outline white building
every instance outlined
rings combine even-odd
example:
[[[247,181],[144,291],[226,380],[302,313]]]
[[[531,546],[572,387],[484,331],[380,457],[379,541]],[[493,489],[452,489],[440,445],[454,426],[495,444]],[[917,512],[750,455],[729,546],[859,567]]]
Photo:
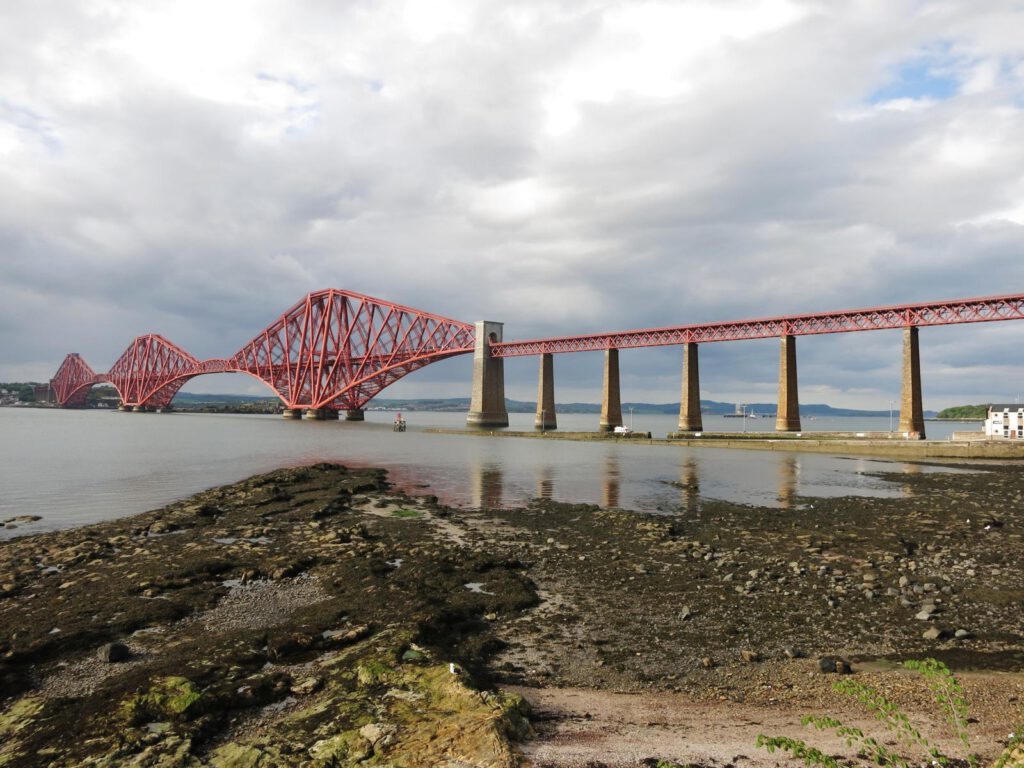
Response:
[[[1024,405],[1018,404],[1007,405],[1003,404],[988,405],[988,414],[984,424],[985,436],[1012,439],[1024,439]]]

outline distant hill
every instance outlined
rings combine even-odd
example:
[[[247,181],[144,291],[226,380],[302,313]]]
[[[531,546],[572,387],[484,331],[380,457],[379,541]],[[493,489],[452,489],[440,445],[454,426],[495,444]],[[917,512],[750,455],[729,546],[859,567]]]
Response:
[[[986,419],[988,411],[988,405],[965,405],[947,408],[942,410],[937,414],[937,418],[944,419],[959,419],[982,420]]]
[[[369,406],[391,410],[464,412],[469,409],[469,398],[427,399],[397,399],[375,398]],[[800,413],[805,416],[838,417],[888,417],[889,410],[863,410],[843,408],[834,408],[826,404],[801,404]],[[680,406],[679,402],[659,404],[632,402],[622,402],[623,411],[633,410],[634,414],[654,413],[667,414],[678,414]],[[709,400],[701,400],[701,411],[712,416],[736,413],[736,404]],[[556,403],[558,413],[600,413],[600,403]],[[506,399],[507,410],[511,413],[533,413],[536,409],[536,402]],[[776,413],[776,403],[747,403],[747,412],[753,412],[763,416]],[[925,411],[925,417],[935,416],[935,411]]]
[[[237,405],[245,403],[276,401],[280,400],[275,396],[264,397],[249,395],[219,394],[200,394],[184,392],[178,392],[173,399],[173,403],[180,406],[195,405]]]

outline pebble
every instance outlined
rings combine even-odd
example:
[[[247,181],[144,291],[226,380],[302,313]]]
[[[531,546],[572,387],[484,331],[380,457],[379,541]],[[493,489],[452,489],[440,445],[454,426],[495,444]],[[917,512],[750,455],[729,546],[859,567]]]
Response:
[[[750,663],[757,662],[761,660],[761,656],[755,651],[744,649],[740,654],[743,661]]]
[[[945,634],[943,630],[933,626],[927,630],[923,633],[922,637],[927,640],[936,640],[942,638]]]
[[[117,663],[128,659],[131,654],[130,649],[125,644],[118,642],[111,642],[100,647],[97,652],[97,657],[100,661],[108,663]]]
[[[851,664],[846,660],[840,657],[824,656],[819,658],[818,662],[819,670],[823,673],[850,674],[853,672]]]

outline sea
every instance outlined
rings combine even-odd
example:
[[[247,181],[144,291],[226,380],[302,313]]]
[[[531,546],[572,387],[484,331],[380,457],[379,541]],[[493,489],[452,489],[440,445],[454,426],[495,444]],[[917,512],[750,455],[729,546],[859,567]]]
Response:
[[[666,445],[499,438],[476,434],[437,434],[430,429],[464,429],[463,413],[406,412],[407,432],[392,431],[393,412],[367,411],[365,422],[290,421],[277,416],[182,413],[127,413],[110,410],[72,410],[0,407],[0,539],[117,518],[150,510],[200,491],[281,467],[322,461],[387,469],[392,484],[410,493],[435,495],[446,504],[468,507],[516,507],[536,497],[676,515],[708,499],[782,508],[819,498],[852,495],[896,497],[911,492],[897,480],[900,474],[954,470],[937,462],[906,462],[865,457],[700,448]],[[848,418],[804,420],[805,431],[889,431],[889,418]],[[773,432],[774,419],[738,419],[704,416],[706,431]],[[625,414],[626,425],[660,438],[677,428],[675,415]],[[558,427],[569,432],[596,430],[597,414],[559,414]],[[979,425],[927,422],[929,439],[946,439],[954,430],[977,429]],[[532,430],[533,414],[510,414],[510,430]],[[39,516],[37,522],[5,521],[21,516]]]

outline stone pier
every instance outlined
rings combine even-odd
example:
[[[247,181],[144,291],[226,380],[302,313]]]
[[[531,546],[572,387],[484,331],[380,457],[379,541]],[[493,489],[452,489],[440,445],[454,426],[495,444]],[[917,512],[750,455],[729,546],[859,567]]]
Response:
[[[132,408],[133,412],[141,413],[148,412],[148,407],[144,405],[137,405]]]
[[[620,395],[619,360],[619,349],[607,349],[605,353],[605,357],[602,404],[599,428],[601,432],[612,432],[616,426],[623,426]]]
[[[308,420],[326,420],[326,409],[310,408],[305,410],[304,418]]]
[[[918,331],[916,326],[904,327],[903,340],[903,356],[901,406],[898,430],[910,439],[925,439],[925,428],[923,412]]]
[[[703,430],[700,406],[698,348],[697,343],[692,342],[684,344],[684,351],[683,378],[678,428],[682,432],[698,432]]]
[[[281,414],[283,418],[293,420],[298,420],[303,418],[303,412],[301,408],[286,408],[282,410]]]
[[[345,414],[345,421],[365,421],[365,413],[363,408],[356,408],[354,409],[346,409]]]
[[[324,420],[339,420],[339,410],[335,408],[328,408],[330,407],[322,409],[323,415]]]
[[[544,352],[540,357],[537,404],[537,410],[535,420],[535,428],[540,431],[557,430],[557,424],[555,408],[553,362],[553,354]]]
[[[476,324],[472,393],[470,409],[467,415],[467,426],[483,428],[508,426],[508,415],[505,402],[504,383],[504,367],[502,358],[492,357],[489,344],[493,342],[501,342],[503,334],[503,323],[479,320]]]
[[[776,427],[776,431],[785,432],[801,432],[801,427],[799,411],[797,365],[795,337],[791,335],[781,336],[780,353],[779,386]]]

